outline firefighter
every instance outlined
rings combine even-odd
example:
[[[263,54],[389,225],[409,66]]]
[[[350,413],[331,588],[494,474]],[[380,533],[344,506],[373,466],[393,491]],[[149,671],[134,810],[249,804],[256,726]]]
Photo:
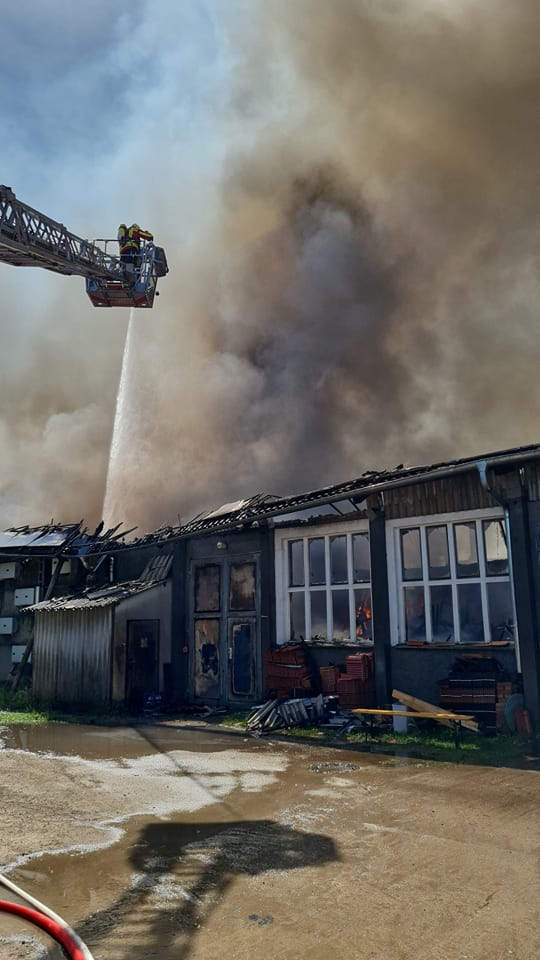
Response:
[[[132,234],[132,228],[128,229],[127,225],[123,223],[118,227],[117,238],[119,246],[120,258],[121,263],[126,267],[131,264],[134,268],[139,246]]]
[[[127,233],[128,239],[133,245],[132,249],[134,258],[134,264],[136,268],[140,269],[142,260],[141,255],[141,241],[153,241],[153,236],[151,232],[144,230],[137,224],[132,224],[128,229]]]

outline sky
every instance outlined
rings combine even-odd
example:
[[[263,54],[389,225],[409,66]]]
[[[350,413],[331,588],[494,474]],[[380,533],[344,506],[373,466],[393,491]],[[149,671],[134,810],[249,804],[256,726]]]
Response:
[[[124,8],[97,0],[22,0],[2,14],[3,46],[11,52],[1,65],[3,137],[1,180],[22,199],[85,238],[114,237],[119,221],[141,223],[165,247],[170,268],[153,311],[137,311],[130,327],[120,412],[115,416],[129,318],[127,310],[96,310],[85,297],[83,280],[0,264],[0,508],[0,525],[80,520],[137,525],[141,532],[257,492],[285,495],[357,476],[365,470],[449,459],[538,441],[538,317],[540,9],[534,0],[400,0],[287,0],[135,0]]]

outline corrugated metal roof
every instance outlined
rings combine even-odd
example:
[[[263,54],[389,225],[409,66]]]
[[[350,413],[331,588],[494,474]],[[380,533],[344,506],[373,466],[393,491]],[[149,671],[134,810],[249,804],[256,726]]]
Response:
[[[113,585],[107,588],[90,592],[87,591],[79,595],[68,597],[59,597],[39,602],[23,609],[27,611],[45,611],[76,610],[103,607],[118,603],[158,585],[164,581],[144,582],[137,580]]]
[[[142,582],[149,581],[158,581],[165,580],[169,575],[172,566],[173,556],[172,552],[164,554],[159,554],[149,560],[141,575],[138,579]]]
[[[103,607],[118,603],[158,585],[166,580],[170,572],[173,556],[170,552],[150,559],[139,579],[108,585],[98,588],[89,588],[76,595],[53,598],[28,606],[25,610],[38,611],[78,610]]]

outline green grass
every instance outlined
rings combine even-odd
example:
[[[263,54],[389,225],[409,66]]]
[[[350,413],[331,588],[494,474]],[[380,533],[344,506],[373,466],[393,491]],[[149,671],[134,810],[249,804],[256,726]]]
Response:
[[[406,733],[376,732],[374,739],[368,738],[374,752],[387,753],[396,751],[406,751],[409,755],[420,759],[496,766],[519,765],[525,762],[531,748],[528,740],[524,737],[498,734],[492,737],[483,737],[466,731],[462,732],[462,741],[459,747],[455,746],[452,732],[442,729],[432,732],[413,731]],[[365,735],[361,732],[346,734],[343,740],[350,743],[365,744]]]
[[[443,761],[457,763],[499,766],[512,766],[529,765],[533,769],[540,764],[539,756],[530,756],[531,746],[526,737],[503,735],[485,737],[463,730],[461,744],[456,748],[452,731],[442,727],[427,731],[413,729],[406,733],[396,733],[392,731],[375,731],[374,737],[368,736],[367,741],[364,731],[353,732],[340,736],[338,729],[331,731],[314,726],[297,726],[289,728],[281,728],[273,731],[273,735],[321,741],[342,745],[347,744],[369,748],[373,753],[387,755],[398,752],[398,756],[383,761],[388,765],[399,762],[404,752],[410,757],[425,761]],[[214,721],[223,726],[245,730],[248,713],[230,713]]]
[[[24,688],[13,692],[8,684],[2,684],[0,688],[0,725],[27,724],[41,724],[49,722],[52,718],[50,711],[35,704],[32,699],[30,689]]]
[[[247,718],[249,714],[236,712],[232,712],[223,716],[214,718],[210,715],[209,719],[213,722],[217,723],[222,726],[246,729]]]

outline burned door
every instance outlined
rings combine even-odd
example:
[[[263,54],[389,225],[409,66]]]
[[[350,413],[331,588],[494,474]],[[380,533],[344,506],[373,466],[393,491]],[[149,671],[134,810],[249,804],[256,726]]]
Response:
[[[126,699],[126,703],[130,709],[139,710],[143,708],[145,695],[158,690],[159,620],[134,620],[127,623]]]
[[[220,564],[214,563],[196,565],[194,572],[194,693],[197,698],[219,701],[221,693],[220,667],[221,651],[220,633],[222,600],[221,595],[222,568]]]
[[[256,696],[257,680],[258,593],[257,583],[258,567],[256,560],[227,560],[195,563],[193,569],[193,689],[195,698],[223,702],[247,700]]]
[[[231,699],[249,698],[255,694],[256,666],[256,608],[257,602],[256,579],[256,564],[252,562],[235,562],[229,564],[228,640],[228,694]]]

